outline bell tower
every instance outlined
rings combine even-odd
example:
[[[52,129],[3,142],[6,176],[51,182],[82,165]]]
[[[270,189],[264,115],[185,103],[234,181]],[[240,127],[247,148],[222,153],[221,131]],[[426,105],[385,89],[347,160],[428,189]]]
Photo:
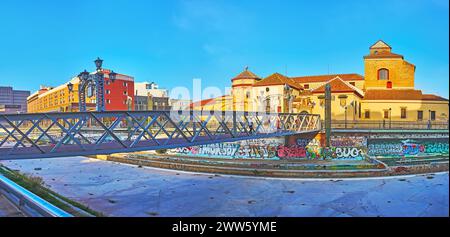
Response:
[[[245,67],[244,71],[232,79],[232,90],[231,92],[233,100],[233,110],[238,111],[253,111],[253,98],[255,97],[252,93],[253,84],[262,79],[252,72],[248,70],[248,67]]]
[[[381,40],[379,40],[369,48],[369,55],[364,56],[365,72],[365,82],[364,89],[414,89],[414,81],[415,65],[412,64],[406,61],[403,56],[392,52],[392,48],[388,44]]]

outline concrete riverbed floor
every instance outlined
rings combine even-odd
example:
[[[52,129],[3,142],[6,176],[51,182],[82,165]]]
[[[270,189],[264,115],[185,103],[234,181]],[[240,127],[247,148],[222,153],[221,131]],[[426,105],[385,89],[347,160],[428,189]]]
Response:
[[[51,189],[69,198],[82,203],[109,216],[251,216],[305,216],[309,217],[322,216],[341,217],[360,216],[364,217],[377,216],[449,216],[449,172],[434,174],[379,178],[310,180],[306,179],[281,179],[192,173],[135,166],[82,157],[48,159],[0,161],[0,164],[19,171],[41,177]]]

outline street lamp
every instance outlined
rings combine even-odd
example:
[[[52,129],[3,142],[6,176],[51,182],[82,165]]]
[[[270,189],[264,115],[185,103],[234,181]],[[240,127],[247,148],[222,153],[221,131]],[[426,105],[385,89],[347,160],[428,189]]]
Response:
[[[94,62],[96,67],[96,73],[91,74],[86,70],[78,74],[79,81],[79,112],[86,112],[86,88],[88,87],[92,89],[93,92],[95,87],[96,101],[96,111],[105,111],[105,104],[104,75],[102,69],[103,60],[98,57]],[[116,79],[117,73],[111,70],[109,77],[113,83]],[[70,92],[72,92],[74,84],[70,83],[67,85]],[[93,93],[88,93],[89,96],[93,95]]]
[[[392,108],[389,108],[389,128],[391,129],[392,115]]]
[[[98,57],[94,62],[96,66],[97,70],[97,71],[101,70],[103,62],[103,60]]]
[[[73,85],[70,81],[67,85],[69,92],[72,92],[73,90]]]
[[[109,77],[112,83],[113,82],[114,83],[116,79],[117,73],[115,73],[112,69],[110,73],[109,72]]]

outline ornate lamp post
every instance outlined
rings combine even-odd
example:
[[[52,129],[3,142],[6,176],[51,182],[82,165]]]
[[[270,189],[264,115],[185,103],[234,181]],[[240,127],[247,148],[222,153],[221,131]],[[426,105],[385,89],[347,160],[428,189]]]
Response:
[[[86,89],[88,88],[95,92],[96,100],[96,111],[105,111],[105,104],[104,75],[102,67],[103,59],[97,58],[94,62],[96,66],[96,72],[92,74],[85,70],[78,75],[79,80],[80,80],[78,93],[79,95],[79,112],[86,112]],[[114,82],[117,75],[113,70],[109,74],[110,81]],[[73,84],[69,82],[68,87],[70,93],[73,89]],[[93,94],[88,93],[88,97],[93,96],[94,92]]]
[[[292,100],[293,98],[292,94],[293,90],[289,85],[285,84],[284,86],[285,106],[285,112],[291,113],[292,104]]]

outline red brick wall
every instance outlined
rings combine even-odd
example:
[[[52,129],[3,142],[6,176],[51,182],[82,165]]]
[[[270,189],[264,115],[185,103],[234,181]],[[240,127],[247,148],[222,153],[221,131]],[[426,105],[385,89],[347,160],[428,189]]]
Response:
[[[132,99],[132,110],[134,110],[134,81],[127,80],[117,79],[115,81],[108,84],[109,78],[105,78],[105,100],[106,106],[105,106],[107,111],[120,110],[128,110],[126,103],[127,95],[131,97]],[[128,94],[126,95],[124,92],[125,90]],[[127,82],[127,86],[123,85]],[[109,94],[106,92],[109,90]],[[111,103],[108,103],[108,99],[109,101]]]

